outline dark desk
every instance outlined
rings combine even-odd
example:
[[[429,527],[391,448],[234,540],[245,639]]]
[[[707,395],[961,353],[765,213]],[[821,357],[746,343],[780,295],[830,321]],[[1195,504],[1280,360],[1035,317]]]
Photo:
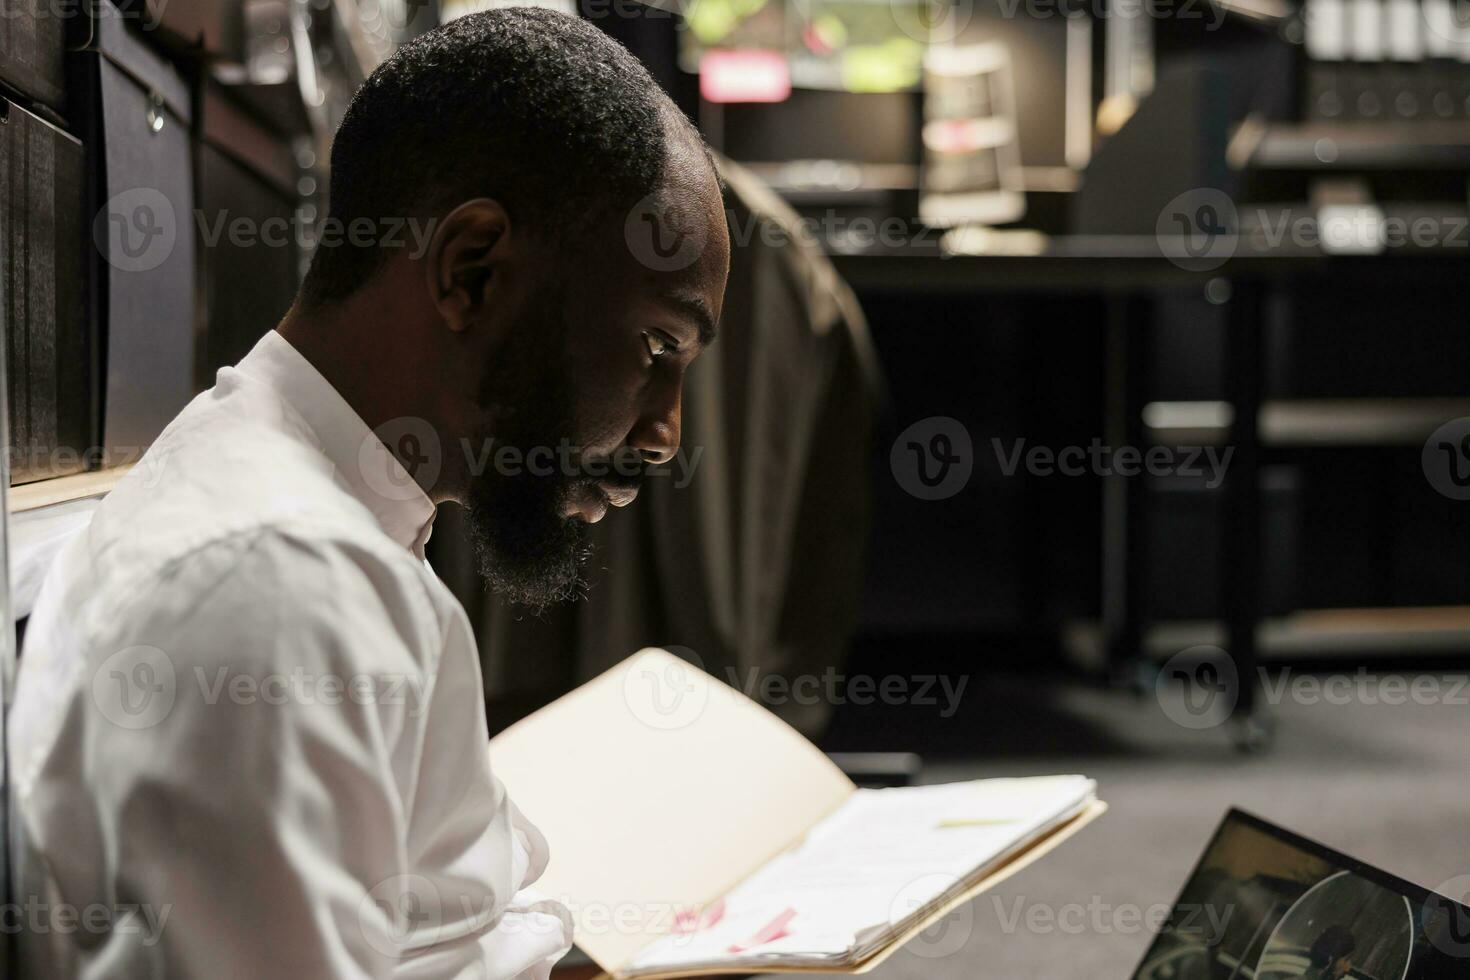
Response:
[[[976,250],[954,255],[942,250],[937,233],[900,246],[831,256],[837,269],[857,291],[952,295],[1008,293],[1089,293],[1104,297],[1107,305],[1105,440],[1115,446],[1146,446],[1147,434],[1142,417],[1155,298],[1161,290],[1198,288],[1212,303],[1227,306],[1227,398],[1234,410],[1230,438],[1236,450],[1225,476],[1220,608],[1237,684],[1231,737],[1243,750],[1263,747],[1269,742],[1269,720],[1257,710],[1257,627],[1260,621],[1261,512],[1258,485],[1262,456],[1259,421],[1262,398],[1262,338],[1264,322],[1282,313],[1272,300],[1284,284],[1327,275],[1370,284],[1375,277],[1443,284],[1463,281],[1470,248],[1455,245],[1397,248],[1380,255],[1326,255],[1316,248],[1269,246],[1257,235],[1241,235],[1228,259],[1209,269],[1169,256],[1186,254],[1152,236],[1053,236],[998,234]],[[1108,674],[1115,683],[1146,683],[1151,668],[1144,655],[1143,587],[1147,537],[1144,481],[1115,474],[1104,478],[1102,631]]]

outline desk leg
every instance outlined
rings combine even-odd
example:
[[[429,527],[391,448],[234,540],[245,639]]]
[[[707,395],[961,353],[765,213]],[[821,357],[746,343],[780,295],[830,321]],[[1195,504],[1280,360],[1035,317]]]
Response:
[[[1108,680],[1115,685],[1143,685],[1145,609],[1144,596],[1147,552],[1146,487],[1145,477],[1113,475],[1103,477],[1102,630]],[[1125,446],[1146,448],[1142,411],[1146,400],[1154,309],[1151,296],[1132,293],[1109,298],[1107,312],[1104,442],[1115,449]]]
[[[1271,732],[1264,716],[1258,711],[1257,694],[1258,667],[1257,630],[1259,621],[1261,558],[1259,409],[1261,397],[1263,319],[1266,315],[1266,286],[1257,282],[1236,282],[1229,308],[1226,346],[1227,392],[1233,411],[1230,443],[1235,447],[1224,482],[1222,605],[1228,651],[1234,666],[1238,686],[1231,726],[1232,739],[1243,752],[1267,748]]]

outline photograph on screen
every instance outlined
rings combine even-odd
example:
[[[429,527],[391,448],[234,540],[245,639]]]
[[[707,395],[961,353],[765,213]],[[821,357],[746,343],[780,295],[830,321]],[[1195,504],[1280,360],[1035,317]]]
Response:
[[[1236,810],[1221,825],[1185,886],[1170,917],[1143,959],[1134,980],[1446,980],[1470,975],[1470,909]]]

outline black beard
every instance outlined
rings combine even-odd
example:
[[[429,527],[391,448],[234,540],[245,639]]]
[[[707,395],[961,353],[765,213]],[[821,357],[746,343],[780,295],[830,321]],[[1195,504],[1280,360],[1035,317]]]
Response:
[[[497,367],[488,378],[480,401],[491,417],[478,435],[477,454],[488,463],[483,471],[471,477],[467,497],[468,524],[480,571],[492,588],[513,603],[528,606],[538,615],[552,604],[581,597],[587,590],[583,570],[592,553],[586,522],[563,515],[564,506],[578,479],[562,470],[560,447],[565,445],[571,430],[572,400],[565,364],[565,316],[545,290],[531,302],[515,333],[496,354]],[[549,447],[556,462],[550,474],[538,475],[525,465],[528,452],[537,447]],[[507,473],[496,465],[496,451],[508,446],[519,450],[520,466]]]

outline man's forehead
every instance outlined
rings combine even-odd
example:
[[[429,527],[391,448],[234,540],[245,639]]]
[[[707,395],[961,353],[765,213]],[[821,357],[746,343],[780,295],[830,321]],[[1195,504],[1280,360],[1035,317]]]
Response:
[[[702,295],[707,308],[714,305],[723,292],[729,259],[729,235],[719,187],[707,162],[696,180],[665,179],[658,189],[639,200],[626,214],[622,223],[623,253],[640,279],[653,283],[662,295]]]

